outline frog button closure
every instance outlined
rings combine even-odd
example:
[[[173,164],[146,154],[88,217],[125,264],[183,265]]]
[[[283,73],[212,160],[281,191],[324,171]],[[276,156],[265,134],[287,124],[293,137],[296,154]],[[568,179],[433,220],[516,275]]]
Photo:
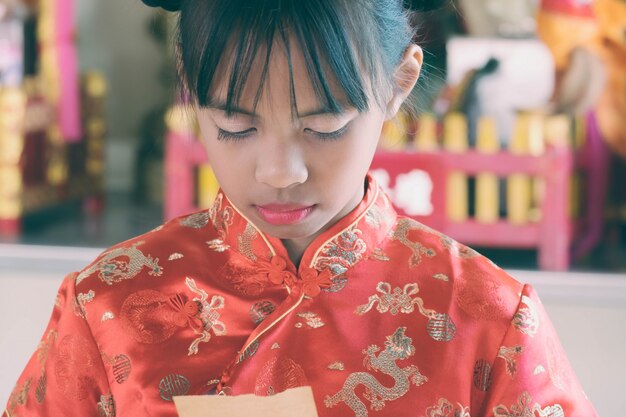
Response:
[[[291,286],[295,280],[295,275],[291,272],[287,270],[287,261],[280,256],[273,256],[270,262],[260,260],[258,263],[260,272],[267,274],[268,279],[271,283],[277,285],[284,284]]]
[[[331,273],[329,269],[326,269],[320,272],[313,268],[303,268],[300,274],[303,284],[304,295],[312,298],[318,296],[323,288],[329,288],[332,286]]]

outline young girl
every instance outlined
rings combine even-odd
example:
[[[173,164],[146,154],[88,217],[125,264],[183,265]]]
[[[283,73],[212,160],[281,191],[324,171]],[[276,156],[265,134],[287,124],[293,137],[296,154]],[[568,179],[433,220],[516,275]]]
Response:
[[[470,249],[410,219],[399,217],[368,171],[384,121],[393,117],[412,91],[422,66],[422,51],[412,41],[408,7],[425,10],[427,3],[385,0],[143,0],[180,13],[178,47],[182,81],[192,98],[211,165],[222,187],[212,208],[173,220],[148,233],[108,249],[84,270],[68,275],[61,286],[49,326],[9,400],[5,416],[177,416],[173,397],[210,394],[267,396],[305,385],[312,388],[319,416],[514,417],[591,417],[597,415],[576,379],[536,293]]]

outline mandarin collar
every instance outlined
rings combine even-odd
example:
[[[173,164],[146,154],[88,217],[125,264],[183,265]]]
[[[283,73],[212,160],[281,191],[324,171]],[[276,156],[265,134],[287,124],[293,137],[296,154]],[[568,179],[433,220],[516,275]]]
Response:
[[[388,198],[372,176],[368,174],[366,178],[366,192],[360,203],[350,212],[314,239],[304,252],[298,270],[289,258],[287,250],[280,239],[263,232],[251,221],[245,217],[220,189],[212,207],[208,212],[209,219],[217,232],[218,238],[206,243],[217,252],[236,251],[255,265],[258,269],[268,272],[271,281],[275,284],[283,283],[279,274],[283,274],[286,282],[289,276],[309,280],[314,293],[318,293],[315,286],[329,292],[340,291],[346,284],[345,274],[361,261],[374,253],[395,223],[397,215]]]

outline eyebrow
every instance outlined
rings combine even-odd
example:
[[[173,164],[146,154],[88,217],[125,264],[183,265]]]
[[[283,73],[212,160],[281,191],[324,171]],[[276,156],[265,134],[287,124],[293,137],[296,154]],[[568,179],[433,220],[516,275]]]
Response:
[[[236,106],[230,106],[230,110],[225,102],[211,102],[204,107],[225,112],[227,115],[232,114],[239,114],[255,118],[256,119],[260,118],[256,112]],[[329,107],[325,106],[320,107],[320,108],[309,111],[302,113],[297,114],[298,118],[304,118],[322,115],[337,115],[343,113],[343,111],[335,111]],[[342,108],[344,111],[349,109],[351,106],[343,106]]]

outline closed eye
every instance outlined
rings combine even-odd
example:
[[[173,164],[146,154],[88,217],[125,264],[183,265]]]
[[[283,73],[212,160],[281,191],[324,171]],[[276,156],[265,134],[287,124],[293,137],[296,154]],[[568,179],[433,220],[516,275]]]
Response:
[[[305,132],[309,133],[323,140],[335,140],[341,138],[348,130],[351,124],[349,123],[337,130],[332,132],[321,132],[306,128]]]
[[[256,130],[255,128],[251,128],[243,131],[234,132],[228,131],[218,128],[218,140],[223,141],[233,141],[245,139],[253,134]]]

